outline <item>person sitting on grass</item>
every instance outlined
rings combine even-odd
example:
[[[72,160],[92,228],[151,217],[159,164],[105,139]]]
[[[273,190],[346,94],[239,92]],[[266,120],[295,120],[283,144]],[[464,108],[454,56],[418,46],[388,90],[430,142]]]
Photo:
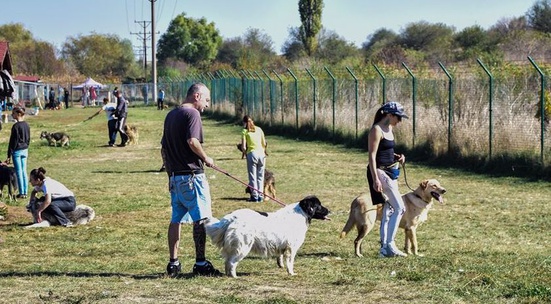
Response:
[[[74,224],[69,221],[64,213],[74,211],[76,207],[76,200],[72,191],[62,184],[61,183],[46,176],[46,170],[41,167],[30,171],[30,183],[34,188],[31,193],[29,205],[35,203],[37,193],[43,193],[43,195],[38,201],[38,207],[33,215],[37,223],[42,222],[42,213],[45,213],[54,216],[61,225],[66,227],[70,227]]]

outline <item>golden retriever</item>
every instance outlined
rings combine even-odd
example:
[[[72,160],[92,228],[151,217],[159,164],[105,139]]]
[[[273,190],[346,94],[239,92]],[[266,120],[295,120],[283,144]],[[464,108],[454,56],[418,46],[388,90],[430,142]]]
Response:
[[[433,198],[443,204],[443,195],[446,191],[436,179],[429,179],[421,182],[417,189],[402,196],[406,210],[400,222],[400,228],[405,228],[405,253],[422,256],[418,251],[419,247],[417,241],[416,230],[419,225],[427,220],[429,211],[432,206],[432,200]],[[361,245],[364,237],[373,229],[376,220],[380,221],[381,217],[382,205],[371,205],[370,194],[362,194],[354,199],[351,205],[350,210],[349,217],[341,233],[342,239],[355,225],[358,231],[358,235],[354,242],[355,253],[357,257],[362,257],[361,250]]]

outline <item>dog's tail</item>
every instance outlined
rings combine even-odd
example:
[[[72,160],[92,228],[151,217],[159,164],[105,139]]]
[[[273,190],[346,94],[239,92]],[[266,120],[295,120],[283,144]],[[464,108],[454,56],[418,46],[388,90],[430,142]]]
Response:
[[[211,239],[214,245],[220,248],[224,248],[225,239],[225,235],[228,228],[231,222],[231,220],[225,217],[219,220],[216,218],[210,218],[208,222],[205,225],[205,229],[207,234]]]
[[[340,233],[340,238],[344,238],[350,230],[354,227],[355,223],[354,217],[353,215],[353,211],[351,208],[349,215],[349,217],[345,225],[342,230],[341,235]]]

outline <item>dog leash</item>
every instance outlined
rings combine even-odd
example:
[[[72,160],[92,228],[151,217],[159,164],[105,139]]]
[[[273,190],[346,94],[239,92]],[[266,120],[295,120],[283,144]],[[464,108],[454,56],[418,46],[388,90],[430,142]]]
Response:
[[[405,161],[402,165],[404,173],[404,178],[406,186],[412,191],[416,191],[410,187],[407,180],[407,176],[406,172]]]
[[[285,206],[287,205],[274,197],[270,196],[263,192],[251,186],[235,177],[230,174],[229,172],[225,171],[218,167],[213,165],[213,166],[209,167],[227,176],[253,190],[263,194],[264,196],[269,198],[283,206]]]

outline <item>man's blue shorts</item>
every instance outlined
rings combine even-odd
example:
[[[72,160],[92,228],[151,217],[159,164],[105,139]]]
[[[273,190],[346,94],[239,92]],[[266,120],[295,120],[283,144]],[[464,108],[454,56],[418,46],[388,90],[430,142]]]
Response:
[[[210,189],[205,173],[200,174],[195,174],[179,176],[171,176],[169,182],[171,198],[172,212],[171,223],[189,223],[212,217]]]

